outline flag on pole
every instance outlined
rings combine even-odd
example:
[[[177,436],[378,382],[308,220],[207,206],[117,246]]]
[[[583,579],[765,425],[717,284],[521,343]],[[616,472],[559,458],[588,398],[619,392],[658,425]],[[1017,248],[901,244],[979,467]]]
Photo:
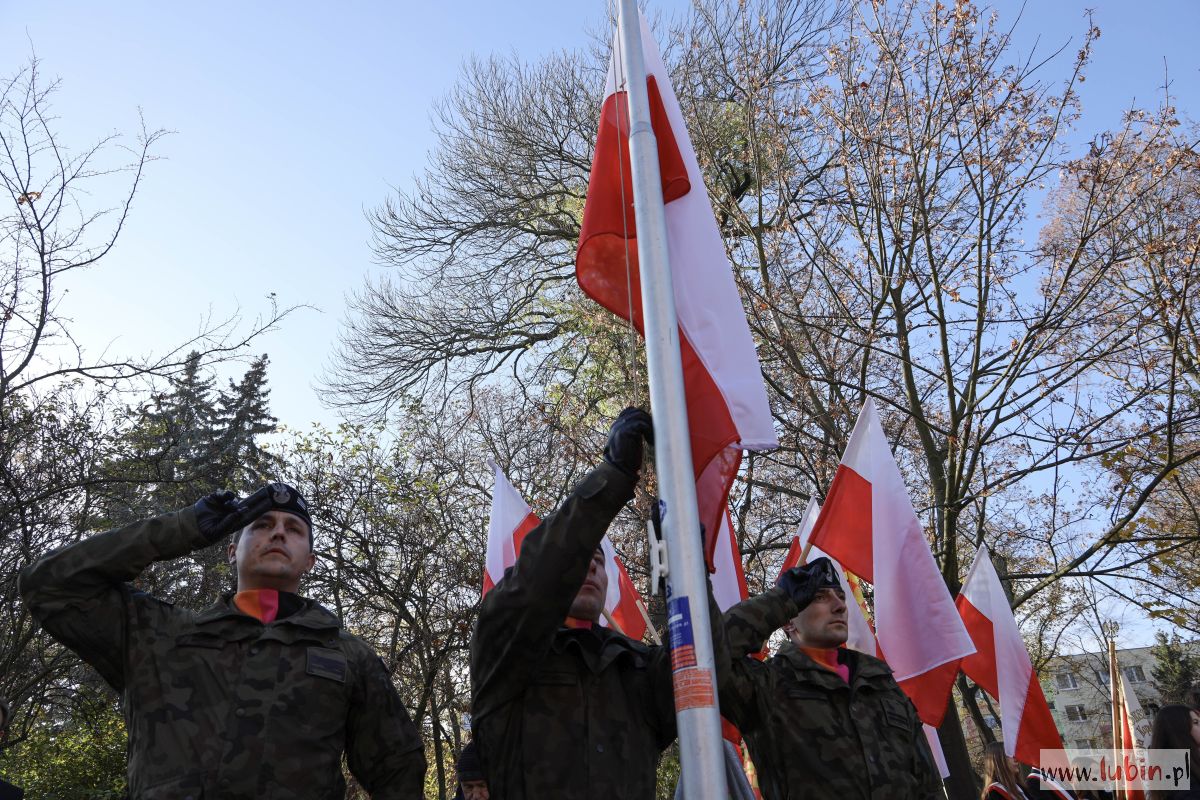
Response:
[[[502,578],[506,569],[514,564],[524,538],[540,521],[497,464],[489,459],[488,464],[493,470],[495,479],[484,572],[482,593],[486,595]],[[605,557],[605,569],[608,579],[605,609],[626,636],[640,641],[648,628],[644,617],[638,607],[641,597],[607,536],[600,541]],[[601,619],[600,624],[607,626],[607,620]]]
[[[762,450],[778,446],[759,363],[723,243],[679,106],[657,47],[643,17],[640,21],[653,131],[656,138],[664,199],[668,246],[680,342],[699,517],[706,530],[706,559],[712,569],[721,519],[743,449]],[[577,279],[583,292],[616,315],[628,320],[644,335],[628,142],[629,116],[621,60],[615,47],[602,106],[577,255]]]
[[[1061,750],[1062,742],[1005,593],[987,548],[981,544],[955,603],[977,651],[963,659],[961,666],[964,673],[1000,702],[1001,724],[1006,754],[1025,764],[1040,764],[1039,750]]]
[[[872,400],[866,400],[810,537],[813,543],[848,570],[873,585],[876,614],[875,625],[880,648],[900,685],[912,700],[922,721],[936,727],[941,723],[961,660],[975,650],[937,567],[885,437]]]
[[[1121,734],[1121,744],[1124,755],[1129,761],[1142,765],[1146,763],[1145,749],[1149,747],[1152,725],[1145,713],[1123,670],[1118,669],[1120,685],[1122,729]],[[1136,777],[1130,780],[1128,773],[1123,773],[1123,786],[1125,800],[1145,800],[1145,789],[1140,779]]]

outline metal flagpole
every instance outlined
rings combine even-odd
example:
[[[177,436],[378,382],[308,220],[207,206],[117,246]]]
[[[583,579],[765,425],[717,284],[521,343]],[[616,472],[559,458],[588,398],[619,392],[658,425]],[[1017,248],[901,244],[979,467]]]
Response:
[[[726,797],[723,742],[717,701],[713,650],[707,598],[706,575],[696,498],[677,321],[668,253],[665,214],[655,135],[652,131],[639,16],[635,0],[619,0],[619,33],[629,108],[629,145],[651,403],[654,417],[656,466],[660,498],[665,504],[662,520],[669,560],[667,595],[675,700],[684,793],[687,800],[718,800]]]

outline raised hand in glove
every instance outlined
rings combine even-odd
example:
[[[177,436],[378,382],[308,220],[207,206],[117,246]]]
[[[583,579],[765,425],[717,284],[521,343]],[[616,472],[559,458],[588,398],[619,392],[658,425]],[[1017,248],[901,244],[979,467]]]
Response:
[[[819,590],[824,588],[841,589],[841,585],[832,562],[828,557],[820,557],[804,565],[797,566],[785,571],[776,581],[776,586],[786,591],[796,604],[798,609],[802,610],[812,602]]]
[[[271,501],[265,491],[261,490],[240,502],[232,491],[215,492],[205,496],[195,503],[193,507],[198,528],[202,536],[210,542],[215,542],[250,523],[271,508]]]
[[[643,440],[653,444],[653,424],[650,415],[644,410],[628,406],[617,418],[611,427],[603,454],[604,460],[636,480],[642,464],[644,447]]]

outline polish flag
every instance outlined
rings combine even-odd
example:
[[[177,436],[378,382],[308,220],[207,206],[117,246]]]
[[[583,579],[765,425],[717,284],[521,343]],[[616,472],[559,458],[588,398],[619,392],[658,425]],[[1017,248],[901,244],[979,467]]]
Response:
[[[856,424],[811,535],[814,545],[838,560],[845,569],[873,584],[879,645],[900,684],[915,705],[922,721],[935,727],[941,724],[961,659],[975,650],[937,567],[880,424],[873,402],[868,398]]]
[[[711,578],[714,598],[722,612],[748,598],[748,592],[741,555],[733,532],[728,510],[721,517],[713,562],[715,568]]]
[[[986,547],[981,544],[955,603],[976,648],[975,653],[963,659],[961,666],[963,672],[1000,703],[1001,722],[1006,754],[1025,764],[1041,764],[1039,753],[1042,749],[1062,749],[1062,742],[1005,593]]]
[[[503,578],[505,570],[514,564],[524,538],[540,521],[497,464],[489,459],[495,477],[482,591],[484,595]],[[640,595],[606,535],[600,543],[606,558],[605,568],[608,578],[608,585],[605,608],[624,634],[636,640],[641,640],[646,632],[647,625],[639,607]],[[607,627],[608,621],[602,617],[600,624]]]
[[[1145,749],[1149,747],[1152,725],[1142,708],[1138,699],[1123,671],[1119,670],[1120,675],[1122,738],[1122,749],[1126,757],[1133,763],[1146,764]],[[1128,800],[1145,800],[1145,790],[1141,780],[1136,777],[1130,780],[1126,774],[1123,778],[1124,797]]]
[[[865,600],[859,581],[855,576],[845,571],[836,559],[831,558],[845,594],[851,602],[847,602],[847,636],[846,647],[886,661],[868,617]],[[813,497],[806,508],[797,533],[793,538],[780,573],[800,564],[806,543],[809,539],[821,509]],[[923,722],[923,731],[942,779],[949,777],[948,765],[935,727]],[[815,546],[809,550],[809,560],[828,555]]]
[[[673,88],[645,18],[640,19],[653,131],[656,137],[665,209],[668,246],[679,333],[699,517],[706,530],[706,559],[712,571],[721,518],[743,449],[762,450],[778,446],[759,363],[726,252]],[[615,47],[606,85],[577,254],[577,279],[582,290],[591,298],[644,333],[628,139],[629,122],[625,76]]]

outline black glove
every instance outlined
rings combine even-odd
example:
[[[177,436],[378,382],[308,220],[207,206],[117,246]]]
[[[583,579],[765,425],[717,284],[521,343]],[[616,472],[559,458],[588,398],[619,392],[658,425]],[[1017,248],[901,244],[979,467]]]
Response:
[[[802,610],[810,604],[819,590],[825,588],[840,589],[841,585],[832,562],[828,557],[820,557],[804,565],[794,567],[784,572],[776,581],[776,586],[786,591],[797,606],[798,610]]]
[[[250,523],[272,507],[268,489],[265,487],[244,500],[238,501],[236,495],[230,491],[215,492],[202,498],[193,506],[198,528],[202,536],[211,543],[215,542]]]
[[[633,407],[626,407],[612,424],[603,454],[603,459],[632,478],[636,480],[642,464],[643,454],[643,440],[653,445],[653,424],[650,415],[644,410]]]

